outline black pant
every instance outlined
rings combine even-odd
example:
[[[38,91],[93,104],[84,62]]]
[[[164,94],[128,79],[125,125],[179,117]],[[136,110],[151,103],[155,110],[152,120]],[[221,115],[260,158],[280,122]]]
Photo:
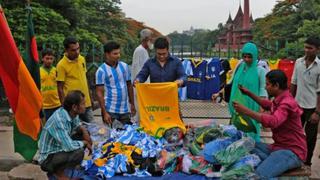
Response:
[[[80,165],[83,159],[84,155],[84,149],[82,148],[79,149],[74,151],[68,152],[60,152],[52,154],[49,155],[46,160],[43,161],[40,166],[42,170],[47,172],[50,173],[55,173],[59,170],[63,170],[67,168],[72,168],[78,165]]]
[[[316,143],[318,131],[318,125],[319,123],[314,124],[310,122],[310,118],[313,113],[314,113],[315,109],[303,109],[303,113],[301,117],[302,125],[302,126],[306,127],[303,129],[305,129],[307,144],[307,158],[305,163],[306,165],[310,165],[312,164],[311,162]]]

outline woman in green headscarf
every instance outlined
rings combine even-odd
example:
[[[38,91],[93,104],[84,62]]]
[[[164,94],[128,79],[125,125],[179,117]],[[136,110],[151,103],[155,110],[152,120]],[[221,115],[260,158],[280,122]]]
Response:
[[[255,120],[245,116],[239,115],[234,109],[232,101],[236,101],[244,105],[250,109],[254,111],[258,112],[260,108],[258,104],[253,100],[247,96],[243,95],[239,89],[239,86],[242,86],[248,89],[256,95],[263,97],[267,97],[267,93],[265,89],[265,70],[257,65],[258,61],[258,50],[256,45],[250,42],[244,45],[241,52],[243,60],[238,66],[235,71],[233,78],[232,88],[230,97],[229,106],[229,110],[232,117],[231,122],[233,124],[240,130],[246,132],[248,136],[252,137],[255,141],[260,142],[260,137],[261,125]]]

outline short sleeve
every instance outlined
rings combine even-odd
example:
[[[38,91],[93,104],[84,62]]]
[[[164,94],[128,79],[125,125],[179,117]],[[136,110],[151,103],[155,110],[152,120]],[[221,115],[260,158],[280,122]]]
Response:
[[[95,84],[98,85],[104,85],[105,83],[104,78],[105,80],[105,71],[100,67],[99,66],[98,71],[97,69],[95,76],[96,74],[96,80]]]
[[[57,74],[56,81],[63,81],[64,82],[65,81],[66,73],[65,68],[64,68],[62,63],[60,63],[62,62],[58,63],[56,71],[57,71]]]
[[[127,65],[126,63],[126,81],[131,81],[131,73],[129,67],[128,63]]]

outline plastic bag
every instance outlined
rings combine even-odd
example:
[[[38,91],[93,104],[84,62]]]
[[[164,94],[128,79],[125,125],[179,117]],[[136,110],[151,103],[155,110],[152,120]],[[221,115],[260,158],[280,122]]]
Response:
[[[97,142],[103,142],[110,138],[110,136],[112,129],[109,127],[103,124],[89,123],[82,122],[84,126],[85,126],[89,133],[92,140],[92,141]]]
[[[225,150],[219,151],[219,152],[215,154],[215,157],[220,164],[226,167],[228,167],[240,159],[244,156],[248,154],[254,147],[255,143],[253,139],[249,138],[244,138],[242,139],[237,141],[228,146]]]
[[[204,148],[201,153],[207,161],[214,164],[218,164],[218,162],[215,157],[215,156],[218,152],[223,150],[227,148],[233,141],[232,142],[231,138],[226,138],[224,139],[217,139],[206,144]]]

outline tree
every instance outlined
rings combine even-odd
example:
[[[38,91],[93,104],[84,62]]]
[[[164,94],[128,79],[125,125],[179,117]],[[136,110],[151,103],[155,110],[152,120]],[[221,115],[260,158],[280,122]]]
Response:
[[[276,50],[278,46],[280,50],[274,54],[276,57],[280,57],[289,56],[293,58],[296,58],[300,56],[302,51],[296,48],[302,48],[304,39],[311,35],[319,36],[320,32],[320,0],[310,0],[306,1],[294,0],[287,0],[285,1],[279,1],[275,6],[270,14],[263,18],[257,19],[254,24],[254,30],[253,28],[254,37],[254,41],[260,44],[272,44],[271,49]]]

